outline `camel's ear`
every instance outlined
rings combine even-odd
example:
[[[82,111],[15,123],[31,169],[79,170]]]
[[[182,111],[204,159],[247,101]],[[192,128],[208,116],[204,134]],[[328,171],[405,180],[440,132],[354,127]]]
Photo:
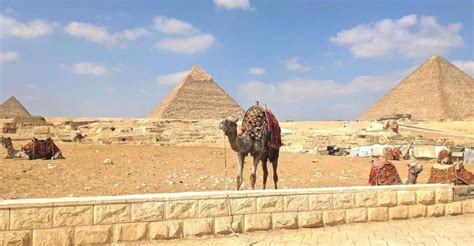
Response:
[[[237,123],[238,119],[239,118],[229,117],[225,120],[227,120],[233,123]]]

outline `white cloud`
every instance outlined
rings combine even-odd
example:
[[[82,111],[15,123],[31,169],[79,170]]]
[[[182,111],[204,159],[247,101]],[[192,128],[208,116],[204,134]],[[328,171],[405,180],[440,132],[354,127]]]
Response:
[[[216,41],[214,36],[211,34],[201,34],[193,36],[186,37],[166,38],[161,40],[154,44],[156,48],[158,48],[170,51],[177,53],[186,54],[192,54],[204,51],[214,45]]]
[[[232,10],[236,9],[249,10],[253,10],[253,8],[250,3],[249,0],[214,0],[214,4],[218,7],[227,9]]]
[[[474,77],[474,60],[459,60],[451,62],[460,69],[464,71],[467,74],[473,77]]]
[[[99,26],[89,23],[71,22],[65,27],[65,31],[69,34],[76,37],[83,38],[89,41],[105,45],[110,47],[122,44],[126,41],[133,41],[145,36],[149,35],[149,33],[146,29],[142,28],[137,28],[128,30],[124,30],[120,32],[110,32],[104,27]]]
[[[295,57],[293,58],[284,60],[284,63],[287,70],[293,72],[306,72],[311,70],[311,67],[304,65],[303,65],[299,63],[300,59],[299,57]]]
[[[190,35],[199,33],[199,30],[195,28],[189,23],[184,22],[180,20],[175,19],[162,16],[158,16],[154,18],[154,28],[159,31],[165,34],[170,35]]]
[[[6,63],[21,59],[20,58],[20,55],[19,57],[18,53],[11,51],[6,51],[4,52],[0,52],[0,62],[2,63]]]
[[[39,87],[37,85],[33,84],[25,84],[24,87],[26,90],[30,90],[33,91],[39,89]]]
[[[103,88],[105,93],[111,95],[116,95],[118,93],[117,89],[113,88],[115,87],[110,86],[106,86]]]
[[[264,75],[265,73],[265,69],[257,67],[251,67],[253,68],[249,68],[249,70],[248,70],[250,74],[258,76],[260,75]]]
[[[444,54],[448,53],[450,49],[463,45],[463,38],[458,34],[462,27],[461,23],[442,25],[438,23],[436,18],[432,16],[426,16],[408,15],[396,20],[392,19],[385,19],[374,23],[362,24],[350,29],[343,30],[337,33],[336,36],[330,37],[330,41],[336,44],[341,45],[348,46],[352,54],[356,57],[366,57],[387,56],[397,54],[412,58],[422,58],[436,54]]]
[[[186,71],[182,71],[174,73],[161,75],[156,76],[155,79],[158,84],[159,85],[166,86],[175,85],[183,79],[184,77],[188,72],[187,69]]]
[[[38,19],[33,20],[28,23],[23,23],[13,18],[4,15],[0,15],[0,37],[9,37],[7,36],[29,39],[47,35],[53,32],[59,25],[58,23],[50,22],[44,20]]]
[[[77,63],[72,65],[71,71],[76,74],[83,75],[87,75],[100,76],[105,75],[109,73],[109,70],[106,65],[88,62],[80,62],[82,63]]]

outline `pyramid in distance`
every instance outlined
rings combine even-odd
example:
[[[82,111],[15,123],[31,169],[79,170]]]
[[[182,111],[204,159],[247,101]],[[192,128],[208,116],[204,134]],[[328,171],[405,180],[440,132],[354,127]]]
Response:
[[[404,79],[381,99],[374,104],[364,113],[359,118],[359,120],[376,120],[384,116],[396,114],[411,114],[413,120],[463,120],[474,119],[474,79],[441,57],[437,56],[433,56]]]
[[[195,65],[183,79],[163,101],[149,115],[150,118],[186,119],[222,119],[229,116],[242,117],[244,113],[243,109],[213,80],[211,76],[204,71],[199,65]]]
[[[16,97],[13,96],[8,99],[1,105],[0,106],[0,118],[12,118],[20,116],[24,116],[28,117],[31,116],[29,112],[26,109],[16,98]]]

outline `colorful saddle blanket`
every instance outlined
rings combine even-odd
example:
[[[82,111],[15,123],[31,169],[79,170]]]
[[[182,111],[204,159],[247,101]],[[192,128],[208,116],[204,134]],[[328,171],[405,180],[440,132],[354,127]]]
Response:
[[[267,125],[266,117],[264,109],[259,106],[251,106],[247,111],[244,116],[242,123],[241,130],[241,137],[245,134],[250,134],[250,137],[257,140],[262,140],[263,132],[263,131]]]
[[[401,180],[397,170],[395,166],[390,161],[386,161],[382,163],[377,160],[376,160],[372,162],[371,166],[371,170],[369,176],[369,185],[373,186],[382,185],[394,185],[401,184]]]
[[[56,146],[51,138],[49,138],[45,140],[39,140],[35,138],[31,141],[31,142],[26,145],[22,147],[22,150],[26,152],[29,155],[30,159],[51,159],[56,153],[60,152],[60,149]]]
[[[472,173],[465,169],[463,163],[446,165],[440,164],[435,164],[431,169],[430,177],[429,179],[429,183],[437,183],[465,185],[474,184],[474,176]]]

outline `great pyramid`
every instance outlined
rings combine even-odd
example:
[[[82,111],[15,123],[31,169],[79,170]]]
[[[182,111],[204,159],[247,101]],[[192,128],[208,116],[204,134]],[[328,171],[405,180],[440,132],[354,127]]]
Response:
[[[26,109],[16,98],[16,97],[13,96],[8,99],[1,105],[0,106],[0,118],[12,118],[20,116],[26,117],[30,117],[31,116],[29,112]]]
[[[212,77],[203,70],[199,65],[195,65],[184,78],[162,102],[149,115],[150,118],[188,119],[221,119],[229,116],[242,117],[244,113],[243,109],[214,81]]]
[[[411,114],[412,119],[421,120],[459,120],[474,119],[474,79],[441,57],[437,56],[433,56],[404,79],[384,96],[359,117],[359,120],[375,120],[387,115],[400,114]]]

